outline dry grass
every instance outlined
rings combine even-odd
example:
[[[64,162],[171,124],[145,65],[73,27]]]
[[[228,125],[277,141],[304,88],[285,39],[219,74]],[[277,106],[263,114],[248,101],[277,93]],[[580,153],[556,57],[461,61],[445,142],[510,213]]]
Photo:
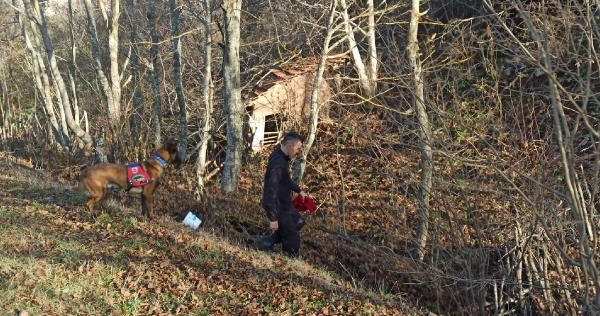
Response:
[[[300,259],[290,259],[277,254],[266,254],[233,244],[209,232],[201,231],[192,232],[169,216],[162,216],[150,222],[140,218],[137,208],[129,208],[117,201],[107,203],[103,213],[94,218],[82,212],[81,197],[69,187],[55,182],[44,173],[8,161],[0,156],[0,312],[5,315],[24,310],[31,315],[298,315],[420,315],[419,310],[410,308],[397,298],[366,291],[342,280],[333,273],[314,267]]]

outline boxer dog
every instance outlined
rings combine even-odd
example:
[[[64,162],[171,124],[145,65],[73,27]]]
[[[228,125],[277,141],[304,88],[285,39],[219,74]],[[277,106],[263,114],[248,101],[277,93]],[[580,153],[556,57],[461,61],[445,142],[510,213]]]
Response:
[[[137,174],[137,177],[131,177],[131,170],[128,170],[129,165],[125,165],[110,163],[101,163],[90,166],[84,169],[81,174],[80,179],[79,188],[89,196],[86,206],[92,216],[94,207],[103,198],[106,193],[107,189],[124,189],[128,191],[135,188],[141,194],[142,206],[142,214],[148,218],[152,218],[153,212],[153,195],[159,184],[159,180],[165,169],[169,164],[173,164],[177,169],[181,163],[181,158],[179,155],[177,142],[170,141],[153,153],[150,158],[136,165],[135,171],[141,171],[143,175]]]

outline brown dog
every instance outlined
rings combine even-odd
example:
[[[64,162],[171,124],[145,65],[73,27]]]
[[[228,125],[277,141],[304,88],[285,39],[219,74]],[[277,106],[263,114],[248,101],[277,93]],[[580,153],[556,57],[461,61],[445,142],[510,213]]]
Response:
[[[126,189],[131,189],[128,180],[127,168],[125,165],[110,163],[100,163],[88,167],[82,171],[79,185],[80,189],[87,192],[89,199],[86,203],[90,213],[93,214],[94,206],[104,197],[106,190],[115,188]],[[177,142],[170,141],[156,151],[151,158],[141,163],[141,165],[153,181],[141,187],[142,210],[142,214],[148,218],[152,218],[153,208],[153,195],[159,183],[158,181],[168,164],[173,164],[176,168],[180,166],[181,160],[179,155]]]

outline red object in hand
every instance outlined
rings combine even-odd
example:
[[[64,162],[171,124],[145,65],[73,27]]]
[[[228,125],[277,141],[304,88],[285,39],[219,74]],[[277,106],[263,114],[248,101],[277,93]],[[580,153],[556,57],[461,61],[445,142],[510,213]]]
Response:
[[[316,213],[316,205],[312,199],[310,197],[306,196],[297,195],[292,201],[294,207],[300,212],[305,212]]]

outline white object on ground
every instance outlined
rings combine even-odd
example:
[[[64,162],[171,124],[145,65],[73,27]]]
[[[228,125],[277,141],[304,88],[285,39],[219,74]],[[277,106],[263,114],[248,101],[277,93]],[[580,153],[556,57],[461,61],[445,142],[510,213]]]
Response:
[[[190,210],[183,221],[183,224],[195,230],[199,227],[202,222],[203,221],[194,214]]]

